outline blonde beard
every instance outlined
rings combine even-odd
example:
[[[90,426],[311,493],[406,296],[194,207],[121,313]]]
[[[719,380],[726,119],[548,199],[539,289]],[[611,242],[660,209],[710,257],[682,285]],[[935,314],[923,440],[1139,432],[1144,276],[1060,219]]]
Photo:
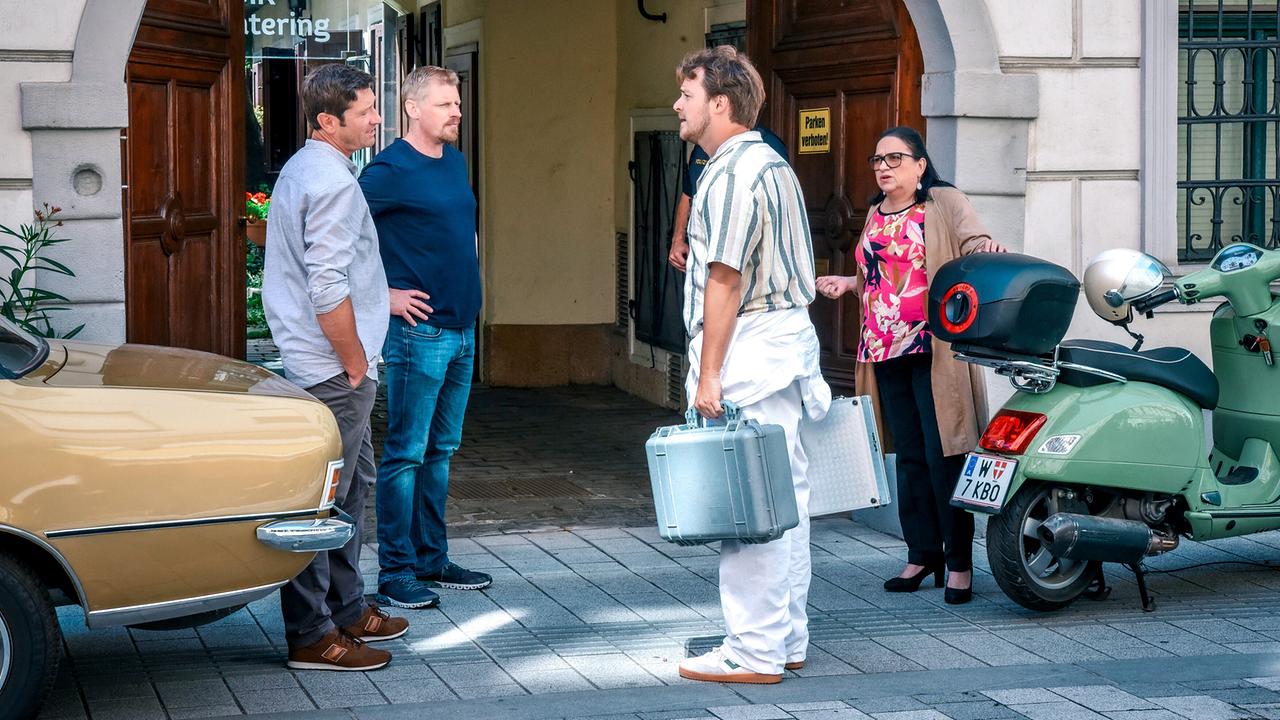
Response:
[[[696,135],[694,132],[694,125],[686,118],[684,122],[686,128],[693,137],[685,137],[682,132],[681,139],[686,142],[695,143],[705,134],[710,125],[710,117],[704,119],[704,122],[696,128]]]

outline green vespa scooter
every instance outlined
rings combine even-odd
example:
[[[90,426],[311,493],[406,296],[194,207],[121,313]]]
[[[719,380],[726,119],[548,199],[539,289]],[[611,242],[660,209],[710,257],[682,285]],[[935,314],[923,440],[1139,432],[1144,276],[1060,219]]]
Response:
[[[1142,559],[1174,549],[1182,537],[1203,540],[1280,529],[1280,372],[1271,348],[1270,331],[1280,325],[1280,298],[1269,286],[1280,277],[1280,252],[1240,243],[1222,249],[1207,268],[1182,277],[1162,291],[1168,270],[1155,258],[1135,251],[1115,250],[1098,255],[1085,271],[1084,290],[1091,309],[1135,338],[1134,347],[1095,340],[1063,340],[1081,285],[1063,268],[1020,254],[974,254],[939,267],[930,290],[930,326],[963,360],[992,368],[1019,391],[994,415],[965,464],[951,504],[988,515],[987,548],[991,570],[1002,591],[1024,607],[1044,611],[1062,608],[1080,597],[1106,597],[1102,562],[1126,564],[1136,575],[1144,609],[1154,609],[1143,578]],[[1165,347],[1141,352],[1142,337],[1128,328],[1134,314],[1152,316],[1151,311],[1168,302],[1194,303],[1223,298],[1210,323],[1214,372],[1187,350]],[[1212,411],[1213,447],[1206,443],[1204,411]]]

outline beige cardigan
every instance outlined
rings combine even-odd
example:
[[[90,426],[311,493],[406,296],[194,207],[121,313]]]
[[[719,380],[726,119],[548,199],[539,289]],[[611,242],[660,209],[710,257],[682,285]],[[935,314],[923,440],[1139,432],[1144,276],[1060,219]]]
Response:
[[[940,436],[945,456],[962,454],[973,450],[987,421],[987,407],[984,381],[979,368],[956,359],[948,343],[934,337],[932,344],[931,380]],[[990,235],[965,195],[954,187],[934,187],[925,205],[925,254],[928,279],[931,286],[936,269],[956,257],[973,253]],[[879,400],[873,364],[858,362],[856,366],[855,381],[859,394],[867,394],[872,398],[882,439],[888,448],[892,448],[892,442],[880,414]],[[863,274],[857,270],[855,292],[861,294]],[[866,220],[871,220],[872,208]]]

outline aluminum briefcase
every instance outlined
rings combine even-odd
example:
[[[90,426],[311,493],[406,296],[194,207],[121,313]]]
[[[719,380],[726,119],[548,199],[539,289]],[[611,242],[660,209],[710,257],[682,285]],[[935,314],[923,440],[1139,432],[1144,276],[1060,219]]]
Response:
[[[885,463],[870,399],[866,396],[835,398],[825,419],[816,422],[802,416],[799,434],[808,459],[807,477],[810,487],[808,515],[814,517],[885,505],[891,502]]]
[[[724,423],[708,424],[691,408],[683,425],[659,427],[645,443],[659,534],[664,539],[680,545],[693,545],[725,540],[736,540],[747,543],[765,543],[779,538],[787,530],[797,526],[799,519],[785,435],[782,426],[741,419],[740,409],[726,401]]]

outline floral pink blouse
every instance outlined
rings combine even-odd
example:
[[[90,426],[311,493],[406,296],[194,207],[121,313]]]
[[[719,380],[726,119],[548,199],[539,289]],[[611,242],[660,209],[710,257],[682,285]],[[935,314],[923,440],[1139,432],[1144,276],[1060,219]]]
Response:
[[[930,352],[932,337],[927,324],[927,276],[924,237],[925,205],[921,203],[892,214],[885,214],[876,209],[866,227],[856,251],[856,259],[864,277],[862,296],[863,322],[857,358],[862,362],[878,362],[910,354]]]

